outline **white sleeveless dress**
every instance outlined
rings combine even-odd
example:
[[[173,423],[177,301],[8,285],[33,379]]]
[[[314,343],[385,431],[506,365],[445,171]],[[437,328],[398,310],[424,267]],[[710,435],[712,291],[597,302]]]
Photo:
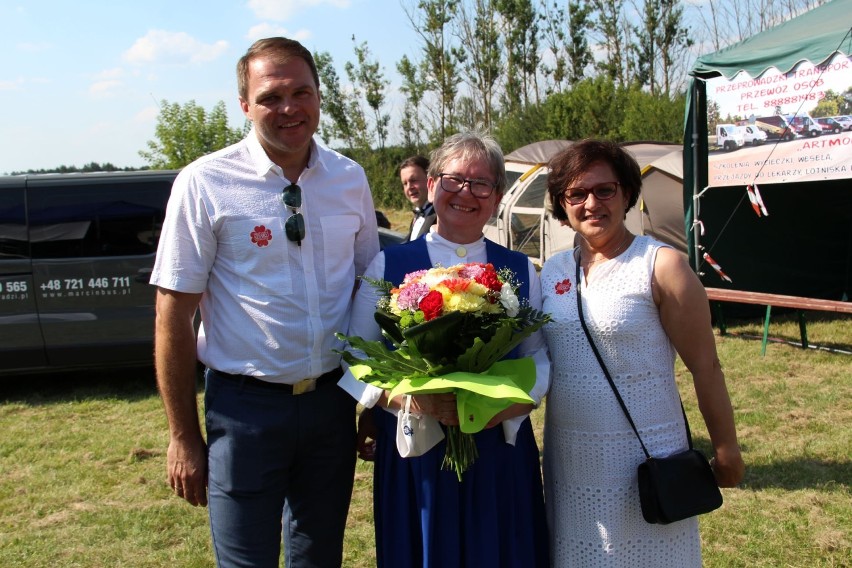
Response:
[[[668,525],[650,525],[642,519],[637,486],[637,467],[646,457],[593,353],[578,320],[575,277],[576,265],[572,250],[550,257],[542,269],[543,310],[554,318],[544,329],[552,360],[551,386],[547,397],[544,436],[544,487],[550,534],[552,565],[556,568],[571,567],[590,568],[701,567],[701,550],[696,517]],[[586,323],[650,454],[662,457],[687,448],[685,429],[673,371],[675,352],[660,323],[658,310],[651,295],[651,280],[656,252],[663,244],[648,237],[638,236],[622,255],[598,265],[581,292]]]

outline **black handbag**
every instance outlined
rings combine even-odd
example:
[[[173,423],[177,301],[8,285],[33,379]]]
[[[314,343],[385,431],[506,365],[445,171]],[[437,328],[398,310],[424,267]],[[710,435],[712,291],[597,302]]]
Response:
[[[646,456],[646,461],[638,466],[638,484],[642,514],[646,522],[654,524],[667,524],[718,509],[722,505],[723,499],[711,467],[705,455],[694,448],[687,418],[681,402],[688,444],[688,450],[663,458],[651,457],[601,356],[584,321],[581,298],[580,262],[578,258],[576,274],[576,293],[579,320],[594,353],[616,397]]]

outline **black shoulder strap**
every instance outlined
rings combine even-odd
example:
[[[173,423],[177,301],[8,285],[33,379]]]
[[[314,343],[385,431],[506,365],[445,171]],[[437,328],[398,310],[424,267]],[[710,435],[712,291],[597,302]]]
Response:
[[[629,423],[637,437],[644,453],[647,459],[651,457],[625,404],[600,354],[584,320],[581,297],[581,288],[580,259],[576,258],[576,279],[575,284],[577,303],[577,307],[579,320],[589,343],[601,367],[603,372],[609,383]],[[681,408],[683,414],[689,448],[692,449],[693,445],[688,421],[681,400]]]

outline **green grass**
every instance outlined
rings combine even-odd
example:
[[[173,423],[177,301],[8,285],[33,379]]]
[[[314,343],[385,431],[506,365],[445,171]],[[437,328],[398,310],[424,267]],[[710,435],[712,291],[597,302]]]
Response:
[[[166,423],[150,369],[107,373],[2,378],[0,390],[0,567],[212,567],[206,510],[193,508],[173,496],[165,482]],[[716,338],[735,409],[748,472],[740,488],[722,490],[726,501],[721,509],[700,519],[706,567],[852,567],[852,357],[846,354],[802,349],[784,343],[770,342],[765,358],[760,356],[760,340],[743,338],[742,334],[761,335],[762,320],[729,323],[729,330],[737,335]],[[345,546],[345,566],[372,566],[374,562],[371,500],[372,464],[359,462]],[[808,331],[810,342],[852,352],[852,317],[809,317]],[[707,451],[709,443],[681,364],[677,374],[697,444]],[[792,318],[773,318],[771,333],[777,340],[798,341],[798,323]],[[543,414],[540,409],[532,416],[540,437]]]

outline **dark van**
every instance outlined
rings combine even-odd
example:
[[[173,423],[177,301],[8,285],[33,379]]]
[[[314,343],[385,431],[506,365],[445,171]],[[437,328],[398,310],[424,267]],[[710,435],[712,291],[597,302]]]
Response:
[[[155,288],[148,284],[171,186],[178,172],[169,170],[109,173],[0,176],[0,375],[93,367],[144,366],[152,364]],[[382,247],[401,242],[405,235],[386,229],[378,229]]]
[[[0,177],[0,374],[93,367],[138,366],[151,364],[155,289],[148,284],[168,197],[177,171],[144,171],[136,172],[8,176]]]

